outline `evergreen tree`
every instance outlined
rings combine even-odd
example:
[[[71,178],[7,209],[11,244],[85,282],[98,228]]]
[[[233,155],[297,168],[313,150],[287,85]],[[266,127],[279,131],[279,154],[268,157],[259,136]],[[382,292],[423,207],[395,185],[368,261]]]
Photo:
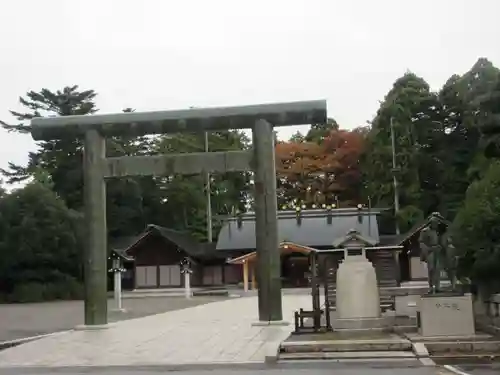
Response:
[[[312,124],[310,129],[305,137],[305,142],[313,142],[320,143],[334,130],[339,130],[339,126],[337,122],[332,118],[328,118],[326,123],[322,124]]]
[[[463,277],[471,279],[473,283],[479,286],[482,291],[488,294],[500,291],[500,279],[498,272],[500,265],[500,249],[498,245],[500,238],[500,199],[500,163],[495,161],[490,166],[482,179],[471,184],[467,191],[466,198],[462,207],[458,212],[452,226],[453,240],[459,252],[459,274]]]
[[[48,186],[39,182],[32,182],[23,188],[15,190],[0,199],[0,269],[0,293],[4,299],[20,302],[38,301],[51,299],[80,297],[81,292],[81,261],[83,237],[81,232],[82,224],[80,214],[67,208],[65,202],[54,194]]]
[[[394,131],[397,168],[396,172],[399,185],[400,216],[398,220],[401,231],[405,232],[427,214],[438,209],[439,203],[440,169],[434,153],[439,150],[441,136],[443,131],[439,121],[439,104],[436,96],[431,92],[427,83],[421,78],[412,73],[407,73],[396,81],[385,99],[371,124],[371,129],[367,135],[367,143],[361,161],[366,189],[365,194],[371,197],[374,206],[394,207],[394,192],[392,166],[391,123]],[[387,221],[382,231],[393,232],[394,225]]]
[[[292,135],[289,140],[289,142],[296,143],[301,143],[305,142],[305,136],[300,132],[298,131]]]
[[[42,177],[45,182],[50,181],[50,187],[65,201],[69,208],[82,211],[83,207],[83,143],[81,139],[68,138],[64,139],[38,142],[38,150],[29,154],[28,166],[20,166],[9,163],[9,170],[2,170],[2,174],[7,178],[8,183],[24,182],[30,178],[40,182]],[[26,98],[20,97],[20,103],[27,108],[27,112],[10,111],[21,123],[17,125],[2,125],[6,130],[22,133],[30,132],[30,126],[25,122],[36,117],[49,116],[87,115],[96,113],[97,109],[94,101],[97,95],[93,90],[80,91],[77,85],[54,91],[43,89],[39,92],[31,91],[26,94]],[[147,220],[144,216],[142,195],[146,193],[136,178],[131,178],[113,179],[107,182],[107,212],[108,230],[111,237],[128,236],[142,231],[147,224]],[[115,137],[107,140],[107,156],[133,155],[146,154],[150,152],[149,147],[150,140],[146,137]],[[134,111],[128,107],[125,112]]]
[[[464,198],[467,188],[471,182],[479,178],[487,166],[483,154],[478,148],[480,137],[479,127],[482,121],[481,117],[485,110],[480,108],[481,103],[491,90],[494,84],[499,72],[487,59],[481,58],[473,66],[470,70],[461,76],[455,74],[448,80],[439,93],[439,97],[442,108],[442,115],[445,134],[444,143],[439,157],[443,164],[443,193],[442,213],[450,219],[454,217]]]
[[[188,230],[201,240],[206,240],[207,229],[206,212],[206,185],[205,176],[200,175],[192,176],[165,176],[155,180],[161,192],[161,206],[150,209],[156,211],[160,210],[164,212],[159,218],[158,213],[152,215],[157,218],[155,222],[167,227],[182,230]],[[243,212],[250,193],[250,173],[233,172],[224,174],[211,174],[211,206],[213,215],[226,215],[236,211]],[[204,135],[200,134],[178,133],[161,136],[155,141],[154,150],[159,153],[166,154],[170,153],[174,154],[190,152],[203,152],[205,148]],[[249,140],[242,131],[220,131],[208,133],[208,144],[209,152],[238,150],[247,149],[249,145]],[[213,233],[217,233],[220,222],[214,220],[214,229]]]
[[[1,171],[8,183],[13,183],[25,181],[30,178],[41,168],[50,176],[54,189],[65,201],[70,208],[79,209],[82,205],[82,187],[83,183],[82,164],[82,152],[83,146],[81,140],[75,139],[64,139],[38,142],[38,151],[30,153],[27,167],[9,163],[9,169]],[[30,125],[25,122],[36,117],[51,116],[85,115],[95,113],[97,109],[94,100],[97,94],[92,90],[80,91],[77,85],[54,91],[44,88],[38,92],[30,91],[23,97],[19,98],[20,103],[26,108],[27,112],[9,111],[22,123],[14,125],[1,124],[5,130],[23,133],[30,132]]]
[[[497,159],[500,158],[500,72],[497,76],[497,80],[491,91],[482,97],[480,103],[480,116],[479,123],[481,132],[483,136],[484,154],[487,158],[493,158]]]

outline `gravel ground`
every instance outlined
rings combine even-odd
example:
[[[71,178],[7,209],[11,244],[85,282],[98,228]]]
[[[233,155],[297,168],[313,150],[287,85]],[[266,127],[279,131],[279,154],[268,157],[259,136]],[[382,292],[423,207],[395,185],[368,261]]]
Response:
[[[84,312],[83,301],[62,301],[58,302],[27,304],[8,304],[0,305],[0,342],[71,329],[83,323]],[[112,312],[113,300],[109,300],[109,321],[111,322],[136,318],[177,310],[226,299],[228,297],[210,297],[197,297],[187,300],[183,297],[166,297],[123,299],[123,306],[127,311],[123,313]]]

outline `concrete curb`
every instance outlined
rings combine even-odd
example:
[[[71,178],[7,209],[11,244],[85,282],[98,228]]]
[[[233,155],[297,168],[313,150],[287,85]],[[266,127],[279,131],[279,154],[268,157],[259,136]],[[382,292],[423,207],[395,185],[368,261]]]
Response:
[[[261,362],[202,362],[200,363],[146,364],[118,365],[90,365],[84,366],[80,365],[74,366],[43,366],[38,365],[30,366],[14,366],[4,367],[0,366],[0,370],[18,371],[24,374],[35,374],[50,372],[55,374],[60,373],[74,373],[79,374],[90,371],[97,374],[98,372],[123,370],[140,372],[145,371],[153,371],[157,372],[172,371],[189,371],[234,369],[251,370],[259,370],[273,368],[274,366]]]
[[[417,360],[413,361],[386,361],[388,360],[376,361],[371,360],[365,361],[331,361],[320,360],[316,361],[296,361],[284,363],[269,364],[262,362],[219,362],[197,363],[150,364],[112,365],[64,366],[0,366],[0,371],[12,371],[16,373],[29,374],[51,373],[55,374],[59,373],[70,374],[94,373],[123,370],[124,375],[131,372],[146,372],[151,371],[158,372],[178,371],[223,370],[227,369],[232,370],[260,370],[279,369],[286,370],[290,369],[294,370],[301,369],[305,370],[318,369],[336,370],[343,369],[350,369],[365,370],[374,368],[393,369],[422,368],[422,365]]]
[[[281,342],[271,342],[265,344],[265,354],[264,363],[267,364],[275,364],[278,362],[279,358]]]
[[[417,342],[418,343],[412,342],[412,348],[413,352],[417,357],[422,358],[429,358],[430,356],[425,344]]]
[[[285,327],[290,325],[290,322],[286,321],[258,321],[251,323],[251,326],[260,327]]]
[[[129,311],[123,308],[119,309],[116,308],[108,310],[113,313],[125,313]]]
[[[437,365],[432,359],[428,358],[419,358],[419,360],[422,365],[426,367],[436,367]]]
[[[108,329],[112,327],[117,323],[115,322],[111,323],[109,323],[101,325],[79,325],[75,327],[74,326],[74,331],[100,331]]]
[[[0,342],[0,351],[20,345],[26,343],[44,338],[45,338],[62,334],[70,332],[72,332],[72,330],[64,330],[66,331],[61,331],[53,333],[46,334],[33,336],[12,340],[11,340]]]
[[[412,350],[415,355],[422,364],[423,366],[430,367],[435,367],[436,363],[430,358],[430,355],[424,343],[418,343],[412,342]]]
[[[462,371],[454,366],[448,365],[444,365],[443,367],[447,370],[453,373],[453,374],[460,375],[470,375],[470,374],[463,371]]]

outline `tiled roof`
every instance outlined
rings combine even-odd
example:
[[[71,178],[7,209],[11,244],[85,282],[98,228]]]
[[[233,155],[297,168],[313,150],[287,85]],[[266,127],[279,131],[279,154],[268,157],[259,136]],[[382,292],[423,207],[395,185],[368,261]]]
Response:
[[[136,246],[137,246],[147,237],[153,235],[160,235],[160,236],[176,245],[190,256],[198,258],[202,258],[209,257],[215,247],[215,243],[201,243],[188,233],[183,232],[155,225],[150,224],[143,233],[134,243],[130,244],[128,248],[125,250],[126,254],[130,254]]]
[[[110,257],[112,258],[116,258],[121,259],[124,261],[132,261],[134,260],[133,257],[128,256],[123,250],[112,249],[111,252]]]
[[[379,236],[377,216],[381,211],[374,209],[370,210],[364,209],[360,210],[355,209],[335,209],[330,211],[330,215],[324,210],[303,210],[299,221],[295,211],[278,211],[278,242],[291,242],[310,247],[331,247],[334,241],[347,235],[350,230],[355,229],[364,237],[372,239],[379,244]],[[219,235],[216,250],[248,250],[255,249],[255,213],[246,213],[239,218],[233,218],[224,224]]]
[[[131,245],[137,241],[141,236],[124,236],[122,237],[110,238],[108,241],[108,247],[113,250],[120,251],[122,251],[126,249]]]
[[[427,217],[424,221],[419,223],[413,227],[413,228],[400,238],[399,243],[400,245],[404,245],[405,243],[413,238],[418,234],[428,225],[431,218],[433,217],[437,217],[441,224],[447,227],[450,225],[450,222],[445,219],[438,213],[433,213]]]

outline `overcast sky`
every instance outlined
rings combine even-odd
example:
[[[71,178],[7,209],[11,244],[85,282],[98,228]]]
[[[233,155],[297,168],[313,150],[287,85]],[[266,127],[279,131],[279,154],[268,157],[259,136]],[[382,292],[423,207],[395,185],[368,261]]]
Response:
[[[451,74],[466,72],[479,57],[487,57],[500,67],[500,47],[499,0],[426,0],[412,1],[390,0],[66,0],[2,0],[0,6],[0,119],[12,122],[8,109],[19,109],[18,97],[27,91],[45,88],[56,90],[75,83],[83,89],[95,89],[98,93],[97,103],[102,113],[115,112],[127,107],[143,110],[179,109],[191,106],[223,106],[299,100],[327,99],[329,115],[347,129],[361,125],[371,119],[394,80],[410,69],[423,77],[437,90]],[[16,136],[0,130],[0,168],[10,161],[26,163],[28,151],[36,147],[30,136]],[[283,139],[295,132],[297,128],[280,129],[280,135]]]

